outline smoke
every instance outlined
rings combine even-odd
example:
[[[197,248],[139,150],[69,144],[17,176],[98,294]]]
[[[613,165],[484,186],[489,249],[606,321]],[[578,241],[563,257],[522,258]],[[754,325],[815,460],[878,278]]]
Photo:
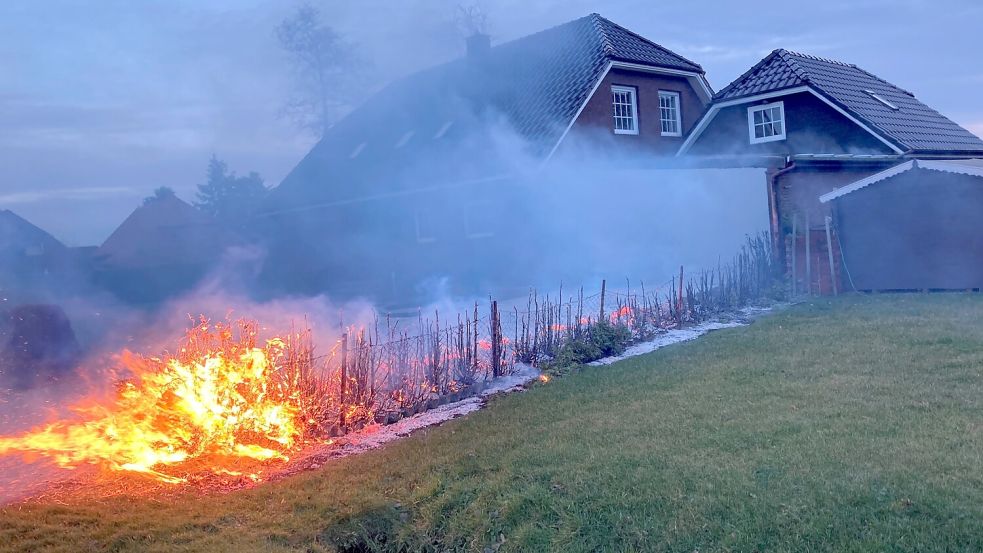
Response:
[[[158,352],[174,347],[188,325],[202,316],[215,320],[242,317],[257,319],[272,335],[296,327],[310,327],[317,343],[329,348],[345,325],[370,326],[388,314],[407,319],[434,314],[451,317],[493,297],[504,302],[521,302],[530,289],[597,288],[601,279],[619,283],[629,279],[656,287],[676,275],[681,265],[691,270],[712,267],[738,249],[746,237],[767,227],[767,202],[762,169],[709,170],[669,157],[659,157],[630,137],[614,137],[608,129],[577,128],[546,163],[544,150],[518,133],[508,115],[474,108],[471,98],[451,92],[449,97],[422,99],[423,107],[444,109],[449,116],[423,122],[406,107],[379,116],[392,135],[361,148],[356,137],[339,145],[345,155],[329,161],[291,198],[277,190],[269,210],[247,223],[242,243],[218,255],[198,283],[154,305],[130,305],[80,274],[75,285],[31,295],[40,301],[62,306],[84,352],[73,385],[41,378],[55,394],[108,389],[115,376],[113,355],[119,351]],[[139,238],[149,244],[168,239],[165,234],[151,232]]]

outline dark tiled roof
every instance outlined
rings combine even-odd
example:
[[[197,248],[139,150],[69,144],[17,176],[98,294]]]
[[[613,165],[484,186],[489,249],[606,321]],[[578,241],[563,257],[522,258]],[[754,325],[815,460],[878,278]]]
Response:
[[[232,233],[214,221],[211,217],[175,196],[163,197],[137,207],[94,253],[104,268],[142,268],[205,263],[218,258],[226,246],[236,243]]]
[[[46,252],[67,251],[64,245],[45,231],[9,210],[0,210],[0,256],[6,256],[14,254],[20,255],[29,249],[40,249]]]
[[[614,60],[645,64],[696,72],[703,73],[701,66],[606,19],[595,13],[572,23],[576,23],[588,20],[595,26],[604,44],[607,57]]]
[[[780,49],[775,51],[715,95],[715,103],[806,85],[810,86],[828,99],[871,127],[885,138],[897,144],[900,149],[915,152],[983,152],[983,141],[944,116],[917,100],[914,95],[854,65]],[[870,94],[876,94],[897,108],[892,108]]]
[[[331,129],[274,192],[274,199],[283,200],[292,195],[295,201],[317,201],[317,195],[333,199],[371,195],[371,187],[384,181],[389,192],[411,173],[414,181],[440,182],[485,177],[503,172],[497,160],[484,156],[478,161],[463,150],[490,151],[489,145],[503,136],[495,131],[504,127],[524,138],[523,150],[535,158],[545,155],[557,143],[611,60],[703,73],[702,67],[597,15],[593,14],[492,48],[479,58],[463,58],[401,78],[371,97]],[[449,122],[451,126],[442,135],[439,131]],[[467,156],[467,163],[452,163]],[[363,144],[357,155],[351,155]]]

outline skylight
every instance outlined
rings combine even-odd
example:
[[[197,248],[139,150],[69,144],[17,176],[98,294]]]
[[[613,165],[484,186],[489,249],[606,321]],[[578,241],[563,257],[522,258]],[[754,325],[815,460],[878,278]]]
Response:
[[[865,90],[866,93],[876,100],[890,109],[897,111],[900,109],[899,107],[882,97],[874,92],[870,90]]]
[[[447,132],[453,124],[453,121],[447,121],[437,132],[433,138],[438,139],[442,138]]]
[[[406,145],[416,132],[411,130],[405,133],[395,145],[394,148],[398,149]]]
[[[350,155],[350,159],[355,159],[364,149],[366,147],[367,143],[363,142],[364,143],[361,143],[357,146],[355,148]]]

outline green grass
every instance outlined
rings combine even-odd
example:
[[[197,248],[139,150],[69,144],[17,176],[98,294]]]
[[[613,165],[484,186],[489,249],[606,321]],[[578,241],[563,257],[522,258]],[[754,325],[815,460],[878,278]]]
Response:
[[[0,550],[25,551],[449,551],[983,551],[983,297],[975,295],[901,295],[817,301],[762,318],[750,327],[726,330],[605,368],[588,368],[526,392],[497,399],[487,409],[369,453],[329,463],[317,471],[238,493],[155,501],[126,497],[79,504],[15,506],[0,512]]]

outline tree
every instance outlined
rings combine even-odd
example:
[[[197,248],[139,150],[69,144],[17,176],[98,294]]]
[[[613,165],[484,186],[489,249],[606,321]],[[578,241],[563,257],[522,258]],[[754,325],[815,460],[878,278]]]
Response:
[[[175,192],[172,188],[165,186],[155,188],[153,195],[144,198],[143,205],[148,205],[166,198],[172,198],[177,196]]]
[[[488,34],[488,17],[486,12],[480,3],[475,3],[470,5],[458,4],[456,14],[456,23],[460,31],[467,37],[478,34]]]
[[[322,23],[320,11],[311,5],[304,3],[293,14],[282,21],[275,31],[278,41],[290,57],[293,64],[296,89],[286,105],[286,111],[292,115],[301,126],[310,130],[320,137],[347,103],[350,97],[355,61],[354,50],[343,38],[330,27]]]
[[[261,177],[256,171],[240,177],[233,171],[229,171],[227,164],[212,154],[206,173],[206,183],[198,185],[196,207],[224,222],[239,223],[258,209],[269,191]]]

